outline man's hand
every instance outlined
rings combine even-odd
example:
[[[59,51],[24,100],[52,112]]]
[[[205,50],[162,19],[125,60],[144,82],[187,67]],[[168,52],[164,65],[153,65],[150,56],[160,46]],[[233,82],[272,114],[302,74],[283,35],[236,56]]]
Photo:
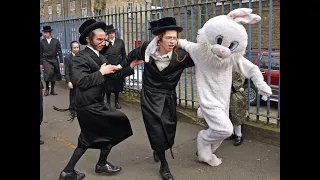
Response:
[[[64,67],[64,63],[60,63],[60,67]]]
[[[43,65],[40,65],[40,68],[43,69]]]
[[[70,82],[68,82],[68,86],[71,90],[73,88],[73,84]]]
[[[99,71],[100,71],[102,75],[110,74],[115,72],[115,68],[114,67],[116,66],[109,64],[107,66],[105,62],[104,64],[102,64]]]
[[[136,66],[144,63],[144,61],[142,60],[136,60],[138,59],[134,60],[130,63],[130,66],[132,69]]]

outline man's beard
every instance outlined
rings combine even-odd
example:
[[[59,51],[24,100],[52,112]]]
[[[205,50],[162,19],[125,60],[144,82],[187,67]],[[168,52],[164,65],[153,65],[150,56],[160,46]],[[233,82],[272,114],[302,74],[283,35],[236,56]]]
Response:
[[[89,44],[93,49],[98,51],[98,45],[95,45],[93,41],[90,41]]]

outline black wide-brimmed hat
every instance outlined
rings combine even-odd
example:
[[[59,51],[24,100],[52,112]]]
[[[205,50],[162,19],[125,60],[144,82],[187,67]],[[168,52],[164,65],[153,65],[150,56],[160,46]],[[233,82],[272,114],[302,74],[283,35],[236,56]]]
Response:
[[[52,27],[48,25],[49,26],[43,26],[43,30],[41,31],[46,32],[50,32],[54,29],[50,28]]]
[[[182,27],[177,25],[176,20],[174,17],[164,17],[166,18],[162,18],[157,21],[157,27],[153,30],[153,34],[158,35],[162,32],[169,30],[177,30],[175,31],[180,32],[184,29]]]
[[[113,25],[112,23],[111,25],[107,25],[106,27],[106,31],[107,33],[114,32],[116,30]]]
[[[80,38],[79,36],[79,41],[81,45],[87,45],[86,38],[90,32],[91,32],[96,29],[100,28],[105,31],[106,30],[106,26],[105,22],[99,21],[94,20],[96,19],[90,19],[86,21],[79,27]]]
[[[153,32],[153,31],[157,26],[158,20],[156,20],[149,22],[150,26],[150,27],[147,29],[151,31],[152,34]]]
[[[149,26],[148,30],[152,30],[156,28],[157,26],[158,20],[154,20],[154,21],[149,22],[150,28]]]
[[[41,38],[42,34],[40,31],[40,36]]]

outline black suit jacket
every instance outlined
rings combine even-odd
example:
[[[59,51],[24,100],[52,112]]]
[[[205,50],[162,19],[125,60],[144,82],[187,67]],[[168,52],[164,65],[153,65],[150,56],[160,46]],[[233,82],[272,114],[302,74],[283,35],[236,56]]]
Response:
[[[65,79],[67,83],[70,82],[71,82],[71,73],[70,71],[72,67],[72,60],[73,56],[72,53],[69,54],[64,57],[65,76]]]

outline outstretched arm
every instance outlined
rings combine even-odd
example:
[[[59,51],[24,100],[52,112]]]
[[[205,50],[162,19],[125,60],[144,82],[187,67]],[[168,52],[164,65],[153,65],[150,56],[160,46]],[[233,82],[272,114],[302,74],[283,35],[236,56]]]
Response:
[[[272,93],[271,89],[266,82],[265,82],[262,74],[258,67],[259,66],[254,65],[252,62],[247,59],[243,57],[242,58],[234,63],[233,67],[235,71],[240,73],[244,75],[247,79],[251,79],[260,92],[260,93],[263,97],[262,96],[263,100],[266,100],[266,97],[270,96]]]
[[[83,89],[88,89],[94,86],[96,86],[102,84],[105,80],[104,76],[102,75],[100,71],[98,71],[91,73],[91,70],[88,63],[85,58],[78,56],[74,56],[73,59],[72,73],[74,78],[74,82],[71,83],[78,85],[77,86],[78,88]]]
[[[189,40],[183,39],[179,39],[178,42],[178,47],[182,48],[183,49],[189,53],[190,54],[192,50],[196,47],[196,43],[188,41]]]
[[[148,47],[149,42],[145,41],[142,45],[141,47],[138,47],[134,49],[131,52],[130,51],[126,57],[120,64],[122,67],[128,66],[131,62],[138,59],[139,60],[143,60],[143,61],[145,60],[145,56],[144,56],[147,45]]]

